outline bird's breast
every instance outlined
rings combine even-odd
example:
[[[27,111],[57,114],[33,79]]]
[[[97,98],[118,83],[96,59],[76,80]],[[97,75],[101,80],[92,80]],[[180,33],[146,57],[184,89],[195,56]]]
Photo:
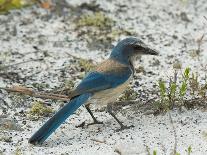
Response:
[[[95,93],[89,101],[88,103],[94,103],[100,105],[106,105],[106,104],[114,102],[126,89],[129,84],[131,78],[129,78],[126,82],[120,85],[115,88],[108,89],[100,91]]]

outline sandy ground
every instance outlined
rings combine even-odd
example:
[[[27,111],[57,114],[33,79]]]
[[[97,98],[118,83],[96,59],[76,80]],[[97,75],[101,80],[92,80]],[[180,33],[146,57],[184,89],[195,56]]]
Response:
[[[27,114],[32,104],[35,99],[30,97],[21,98],[16,95],[9,94],[4,91],[0,91],[0,125],[9,120],[11,121],[12,130],[8,130],[1,127],[0,136],[10,138],[7,140],[0,140],[0,154],[13,154],[18,153],[27,155],[34,154],[59,154],[63,155],[68,154],[76,154],[80,155],[89,154],[122,154],[120,155],[149,154],[156,150],[159,155],[172,155],[175,148],[181,155],[187,154],[187,150],[191,145],[193,155],[203,155],[207,154],[207,114],[206,109],[196,108],[189,110],[183,108],[181,111],[177,109],[172,110],[165,114],[154,115],[145,113],[140,109],[130,105],[122,107],[116,115],[127,125],[133,124],[136,127],[118,132],[116,132],[118,125],[104,110],[95,110],[95,116],[105,124],[101,125],[96,125],[83,128],[74,127],[86,120],[86,124],[92,121],[84,107],[79,108],[77,112],[73,115],[41,146],[34,146],[27,143],[28,139],[49,117],[43,117],[37,120],[28,119]],[[32,83],[43,83],[49,86],[43,90],[52,90],[62,85],[65,81],[65,79],[72,80],[77,84],[81,79],[82,73],[78,72],[74,56],[85,59],[91,59],[97,63],[107,58],[113,46],[120,39],[126,37],[126,35],[122,35],[116,38],[110,46],[106,46],[100,47],[90,48],[85,39],[79,36],[77,30],[75,29],[74,16],[78,16],[79,11],[75,11],[69,7],[52,13],[37,6],[34,6],[20,10],[15,10],[6,15],[0,15],[0,65],[9,65],[25,61],[29,62],[12,66],[7,66],[7,72],[9,76],[0,76],[0,87],[16,84],[22,84],[33,87]],[[173,64],[178,62],[182,64],[182,68],[189,67],[195,72],[199,73],[199,81],[204,82],[207,71],[207,43],[205,39],[201,46],[201,52],[199,56],[191,56],[198,48],[197,40],[207,32],[207,21],[205,18],[207,10],[207,4],[205,0],[156,0],[122,1],[116,0],[112,2],[108,1],[98,1],[99,7],[106,15],[116,21],[115,28],[122,28],[128,30],[133,30],[135,36],[142,39],[152,47],[160,52],[160,56],[156,57],[148,57],[144,56],[136,62],[136,66],[142,66],[146,72],[136,73],[134,81],[131,84],[134,90],[140,94],[140,98],[150,99],[154,96],[149,93],[141,93],[156,90],[155,86],[159,78],[167,79],[173,74]],[[61,103],[48,100],[48,102],[54,110],[58,109]],[[84,2],[78,1],[65,1],[70,6],[79,6]]]

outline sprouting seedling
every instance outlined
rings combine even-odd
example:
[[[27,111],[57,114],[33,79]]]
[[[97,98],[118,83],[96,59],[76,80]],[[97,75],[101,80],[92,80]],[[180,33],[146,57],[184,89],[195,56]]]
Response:
[[[190,145],[187,150],[187,154],[190,155],[192,152],[192,147]]]
[[[187,89],[187,85],[186,81],[183,81],[181,87],[180,88],[180,92],[179,93],[181,97],[185,96]]]
[[[173,81],[170,86],[170,92],[171,96],[175,96],[177,86]]]
[[[162,99],[163,98],[164,99],[166,95],[166,86],[164,81],[160,80],[159,81],[159,87]]]
[[[159,84],[160,92],[162,97],[165,97],[166,93],[166,89],[165,82],[161,80],[160,79]]]
[[[198,74],[192,73],[191,74],[190,69],[188,66],[181,74],[181,76],[178,76],[176,69],[175,71],[174,78],[170,77],[170,79],[166,82],[162,80],[159,80],[158,84],[159,88],[160,100],[157,105],[159,106],[159,109],[165,111],[170,109],[173,108],[174,104],[175,103],[179,103],[176,101],[181,101],[183,104],[184,102],[184,97],[187,93],[188,92],[191,98],[192,97],[195,95],[195,91],[197,93],[199,97],[202,97],[202,99],[205,99],[207,95],[207,79],[205,76],[205,81],[204,85],[201,85],[198,80]]]
[[[176,93],[177,87],[176,83],[174,81],[173,83],[171,79],[170,81],[169,88],[170,86],[169,90],[170,88],[169,93],[169,95],[168,96],[171,103],[172,105],[175,100]]]
[[[160,79],[158,84],[159,86],[160,98],[161,98],[159,103],[158,106],[159,104],[159,109],[163,109],[161,110],[166,111],[169,109],[169,103],[170,105],[169,99],[170,101],[169,97],[169,93],[168,93],[165,81],[161,80]]]
[[[184,98],[183,97],[185,96],[187,89],[187,83],[189,79],[190,75],[189,77],[190,73],[190,69],[191,68],[187,67],[184,72],[183,76],[183,80],[181,85],[179,93],[180,97]]]
[[[191,68],[187,67],[184,72],[184,76],[183,74],[184,80],[188,80],[189,78],[190,73],[190,69]]]
[[[155,150],[153,150],[153,155],[157,155],[157,151]]]

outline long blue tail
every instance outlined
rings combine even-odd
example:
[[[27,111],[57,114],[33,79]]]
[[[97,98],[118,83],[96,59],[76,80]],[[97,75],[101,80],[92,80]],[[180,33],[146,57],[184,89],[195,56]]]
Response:
[[[90,93],[87,93],[74,98],[62,108],[51,118],[29,139],[29,143],[35,144],[42,143],[60,126],[67,118],[83,104],[86,102],[91,95]]]

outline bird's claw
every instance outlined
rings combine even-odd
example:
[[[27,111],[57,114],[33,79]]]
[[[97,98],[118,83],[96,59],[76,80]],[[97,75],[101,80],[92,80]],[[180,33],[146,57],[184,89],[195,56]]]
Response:
[[[75,127],[77,128],[81,128],[79,127],[84,128],[85,124],[85,121],[80,124]]]
[[[94,121],[94,122],[87,124],[87,127],[91,125],[99,124],[103,124],[103,122],[99,121]]]
[[[87,124],[84,122],[86,121],[83,122],[75,127],[80,128],[78,127],[84,128],[86,126],[87,127],[91,125],[99,124],[103,124],[103,122],[99,121],[95,121],[91,123]]]

